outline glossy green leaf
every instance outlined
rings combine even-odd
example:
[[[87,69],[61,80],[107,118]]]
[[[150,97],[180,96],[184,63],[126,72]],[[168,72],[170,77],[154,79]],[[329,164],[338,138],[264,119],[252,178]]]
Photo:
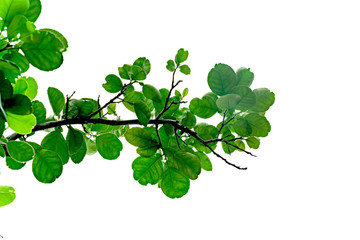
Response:
[[[66,140],[68,147],[70,156],[75,154],[83,147],[81,146],[85,144],[85,140],[81,131],[70,126],[68,129]]]
[[[27,10],[25,15],[30,21],[35,22],[39,16],[41,12],[42,8],[40,0],[29,0],[30,5],[28,10]]]
[[[163,192],[167,197],[172,198],[179,198],[185,195],[188,191],[190,187],[190,182],[189,178],[186,177],[178,172],[175,168],[169,168],[164,171],[161,181],[160,185]]]
[[[236,72],[237,77],[238,81],[238,85],[241,86],[250,87],[251,83],[252,84],[254,77],[254,73],[250,71],[250,68],[246,68],[242,67],[243,68],[239,68]]]
[[[256,149],[258,149],[260,144],[260,139],[256,137],[248,137],[246,140],[247,145],[251,148]]]
[[[20,75],[20,68],[14,64],[7,60],[0,60],[0,71],[2,71],[7,79],[12,83],[14,83],[16,78]]]
[[[138,127],[133,127],[126,131],[125,135],[125,139],[131,144],[138,147],[144,147],[157,146],[157,142],[153,140],[151,135],[149,132],[142,128]]]
[[[168,60],[167,63],[166,67],[168,71],[169,70],[171,72],[173,72],[175,69],[175,64],[173,60]]]
[[[105,133],[100,135],[96,137],[96,146],[99,153],[104,159],[112,160],[116,159],[120,156],[120,152],[123,148],[123,146],[120,140],[113,134],[109,133]]]
[[[268,110],[274,103],[275,99],[275,94],[268,89],[266,88],[260,88],[253,90],[253,91],[256,96],[256,103],[251,109],[252,111],[257,112],[264,112]]]
[[[20,134],[28,134],[32,132],[32,130],[36,124],[36,118],[33,114],[25,115],[18,115],[8,112],[7,113],[7,119],[8,125],[11,129]]]
[[[134,107],[136,115],[141,124],[145,126],[147,125],[150,119],[151,115],[150,109],[148,107],[144,102],[140,100],[134,103]]]
[[[49,150],[44,149],[40,149],[42,150],[37,151],[34,158],[32,166],[32,170],[34,175],[37,180],[43,183],[51,183],[55,181],[62,173],[63,168],[63,164],[61,159],[57,153]]]
[[[0,92],[1,98],[2,100],[6,100],[12,98],[13,94],[13,88],[10,81],[7,78],[6,80],[4,75],[0,70]]]
[[[26,163],[27,162],[19,162],[10,157],[7,156],[6,159],[6,164],[9,168],[10,169],[14,170],[18,170],[24,167]]]
[[[218,110],[215,100],[208,96],[203,96],[202,99],[196,98],[192,99],[189,107],[191,112],[195,114],[197,116],[201,118],[209,118],[213,116],[217,111]]]
[[[232,90],[238,83],[236,75],[233,69],[229,66],[225,64],[216,64],[214,68],[209,72],[208,77],[208,84],[212,92],[220,96],[224,95],[229,94],[233,91]]]
[[[0,186],[0,207],[6,206],[14,201],[16,197],[15,190],[13,187],[7,186],[2,186],[4,185]]]
[[[24,15],[29,8],[29,0],[0,0],[0,7],[1,5],[0,12],[0,16],[3,20],[6,27],[12,20],[16,15]]]
[[[68,47],[68,43],[66,38],[59,32],[57,30],[46,28],[39,30],[45,32],[49,32],[56,36],[61,42],[63,44],[64,48],[63,50],[62,48],[62,52],[65,52],[66,51]]]
[[[8,152],[13,159],[19,162],[26,162],[33,159],[34,153],[35,155],[34,150],[31,145],[23,141],[9,141],[6,145]]]
[[[4,108],[6,111],[7,112],[18,115],[28,115],[32,113],[32,105],[31,101],[27,96],[20,94],[16,94],[11,98],[9,99],[4,102]]]
[[[136,181],[143,185],[151,184],[153,185],[157,183],[158,183],[162,176],[163,170],[163,166],[162,157],[160,154],[156,154],[148,158],[140,156],[133,161],[132,166],[133,172],[134,170],[133,176]]]
[[[53,131],[44,137],[44,138],[41,143],[41,147],[44,149],[50,150],[56,152],[59,156],[62,161],[63,164],[66,164],[69,160],[69,152],[68,147],[66,141],[60,131]]]
[[[180,68],[180,72],[186,75],[189,75],[191,72],[191,70],[189,66],[187,65],[181,65]]]
[[[46,119],[46,110],[42,102],[36,100],[32,102],[33,114],[35,115],[37,124],[44,123]]]
[[[168,161],[170,167],[172,167],[178,170],[178,172],[189,178],[193,180],[197,179],[197,178],[201,171],[201,163],[199,158],[195,155],[189,152],[183,151],[181,151],[183,150],[175,152],[172,156],[166,155],[169,157],[170,161]]]
[[[188,54],[188,51],[187,51],[182,48],[180,49],[179,49],[175,57],[175,61],[178,67],[180,64],[181,63],[187,60],[189,52]]]
[[[121,79],[117,76],[113,74],[109,74],[111,75],[107,75],[105,79],[106,83],[102,84],[103,88],[108,92],[111,93],[115,93],[120,92],[123,87],[123,85]]]
[[[149,74],[149,73],[151,69],[151,65],[149,60],[144,57],[141,57],[137,59],[133,64],[133,66],[137,66],[140,67],[145,74],[145,75]]]
[[[264,116],[260,116],[259,114],[255,113],[251,113],[247,115],[246,115],[245,119],[251,127],[252,130],[251,135],[251,136],[262,137],[266,137],[270,131],[271,129],[270,123],[268,121]]]
[[[49,87],[47,91],[48,96],[50,103],[51,106],[55,115],[59,116],[65,105],[65,98],[62,92],[59,90],[53,87]]]
[[[249,88],[244,86],[236,86],[232,91],[233,93],[238,95],[240,96],[240,100],[236,107],[236,109],[244,111],[249,109],[255,105],[256,101],[256,96],[253,91]]]
[[[40,30],[32,34],[26,41],[21,44],[21,49],[30,63],[35,67],[41,70],[45,71],[49,71],[57,69],[61,65],[63,61],[63,57],[62,52],[65,52],[65,47],[61,41],[52,33],[48,31],[44,31]]]
[[[212,171],[212,164],[210,160],[206,154],[202,152],[198,152],[200,151],[194,153],[201,161],[201,168],[207,171]]]
[[[29,68],[29,63],[27,59],[26,59],[24,55],[23,55],[18,52],[12,52],[9,54],[7,54],[3,56],[3,58],[16,65],[19,69],[21,73],[22,73],[26,72]]]
[[[239,95],[235,94],[227,94],[218,98],[216,102],[217,107],[223,110],[229,109],[230,110],[234,110],[236,106],[237,106],[241,99],[241,98]]]
[[[153,86],[148,84],[144,84],[142,90],[143,93],[145,97],[152,100],[156,102],[161,102],[161,97],[162,99],[161,93]]]

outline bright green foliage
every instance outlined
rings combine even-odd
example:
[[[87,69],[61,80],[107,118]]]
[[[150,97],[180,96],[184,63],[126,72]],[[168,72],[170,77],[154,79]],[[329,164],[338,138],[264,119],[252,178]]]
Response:
[[[46,109],[43,103],[35,99],[40,88],[34,78],[24,76],[31,65],[41,70],[48,71],[58,68],[63,63],[63,53],[68,49],[68,42],[60,32],[49,28],[37,29],[34,23],[41,12],[41,0],[0,0],[0,94],[0,156],[11,170],[19,170],[32,160],[32,172],[37,180],[44,183],[53,183],[62,173],[64,164],[80,164],[87,155],[99,153],[99,157],[110,160],[118,159],[123,148],[120,138],[125,137],[126,141],[135,147],[139,156],[133,160],[132,166],[134,179],[143,185],[158,185],[168,198],[178,198],[183,196],[189,191],[190,181],[199,178],[201,170],[212,171],[212,164],[207,154],[211,153],[238,169],[244,169],[226,160],[221,154],[233,154],[237,152],[251,154],[245,147],[256,149],[260,146],[260,138],[268,136],[271,127],[265,113],[275,102],[275,94],[266,88],[250,89],[255,75],[249,68],[239,68],[236,72],[228,65],[221,63],[215,65],[208,74],[207,81],[210,92],[187,100],[189,88],[177,89],[181,82],[187,83],[187,79],[177,80],[178,72],[188,75],[192,72],[186,61],[190,53],[182,48],[178,50],[174,58],[167,61],[166,68],[169,72],[169,88],[159,88],[144,82],[150,73],[151,69],[150,61],[144,57],[137,58],[132,64],[124,64],[118,68],[118,74],[108,74],[102,86],[108,92],[114,94],[108,102],[88,98],[77,99],[68,93],[65,97],[61,91],[53,87],[48,88],[47,93],[52,110]],[[0,186],[0,207],[9,204],[15,197],[13,188]],[[29,141],[33,135],[42,130],[48,131],[40,144]],[[131,111],[135,119],[122,119],[126,110]],[[201,120],[211,118],[213,126]],[[12,130],[16,133],[2,136]]]
[[[7,205],[14,201],[16,196],[14,188],[9,186],[0,186],[0,207]]]

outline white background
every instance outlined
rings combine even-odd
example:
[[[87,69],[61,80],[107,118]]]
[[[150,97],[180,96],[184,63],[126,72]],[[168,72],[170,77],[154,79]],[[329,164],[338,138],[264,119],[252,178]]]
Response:
[[[93,1],[53,0],[43,2],[43,12],[36,24],[39,29],[47,27],[59,30],[70,41],[63,66],[56,71],[44,73],[32,68],[27,74],[37,79],[41,91],[36,99],[47,102],[46,91],[48,86],[57,87],[67,95],[77,90],[75,98],[100,96],[103,103],[110,97],[101,87],[107,74],[117,72],[117,67],[143,56],[150,59],[152,67],[148,82],[159,87],[169,87],[171,75],[165,68],[166,61],[174,56],[181,46],[190,52],[188,63],[193,70],[190,76],[177,75],[185,80],[179,90],[189,86],[189,100],[209,91],[206,81],[208,71],[219,61],[234,67],[250,67],[255,74],[254,88],[267,87],[276,93],[276,102],[266,115],[272,125],[272,132],[261,142],[260,150],[252,151],[259,157],[253,158],[240,153],[232,155],[229,160],[248,167],[248,171],[240,171],[211,156],[214,168],[212,172],[203,172],[197,181],[192,181],[189,193],[182,199],[170,200],[155,186],[142,186],[132,179],[131,162],[136,157],[135,148],[126,145],[119,159],[112,161],[103,160],[99,155],[88,157],[79,165],[70,163],[65,166],[62,176],[54,183],[49,185],[41,184],[32,176],[30,163],[20,171],[9,171],[2,160],[0,184],[14,185],[18,196],[13,204],[0,209],[0,234],[9,240],[112,239],[265,239],[360,239],[360,208],[359,107],[358,87],[360,59],[359,9],[356,5],[357,1],[261,1],[257,0],[247,1],[117,1],[111,0]]]

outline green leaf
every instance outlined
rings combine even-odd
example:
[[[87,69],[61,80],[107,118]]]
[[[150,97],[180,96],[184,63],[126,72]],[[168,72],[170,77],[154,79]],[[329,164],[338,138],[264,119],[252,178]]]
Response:
[[[31,101],[27,96],[20,94],[16,94],[11,98],[9,99],[4,102],[4,109],[8,112],[18,115],[28,115],[32,113],[32,105]]]
[[[107,108],[108,113],[116,116],[117,115],[116,110],[116,103],[112,103],[108,105]]]
[[[0,7],[1,5],[0,12],[0,16],[3,20],[4,21],[4,25],[7,26],[12,20],[16,15],[24,15],[29,8],[29,0],[0,0]]]
[[[14,170],[18,170],[24,167],[26,163],[27,162],[19,162],[15,160],[10,157],[7,156],[6,159],[6,164],[9,168],[10,169]]]
[[[188,128],[193,128],[196,124],[196,118],[194,114],[189,111],[188,110],[185,114],[184,118],[181,119],[180,123]]]
[[[150,119],[151,115],[150,109],[148,107],[144,102],[140,100],[134,103],[134,107],[136,115],[141,124],[145,126],[147,125]]]
[[[241,86],[250,87],[254,79],[254,73],[250,71],[250,68],[246,68],[242,67],[243,68],[239,68],[236,72],[237,77],[238,81],[238,85]]]
[[[141,156],[146,157],[150,157],[155,154],[158,148],[158,146],[152,146],[148,147],[140,147],[136,149],[136,152]]]
[[[59,131],[53,131],[51,132],[45,136],[41,143],[42,148],[45,149],[53,151],[57,153],[62,161],[63,165],[67,163],[69,159],[69,152],[68,147],[66,141],[63,136]]]
[[[130,74],[131,80],[145,80],[147,75],[146,74],[146,73],[143,68],[140,67],[136,65],[133,65],[131,69],[131,76]]]
[[[0,139],[3,134],[5,130],[5,120],[0,117]],[[0,149],[3,149],[1,145]]]
[[[227,110],[226,109],[230,110],[234,110],[236,106],[237,106],[241,99],[241,98],[239,95],[235,94],[226,94],[228,95],[224,95],[218,98],[216,102],[217,107],[223,110]]]
[[[168,60],[167,63],[166,67],[168,71],[169,70],[171,72],[173,72],[175,69],[175,64],[173,60]]]
[[[123,103],[126,108],[133,112],[135,112],[134,105],[136,102],[141,100],[144,101],[144,95],[140,92],[136,91],[132,91],[127,95],[125,96],[124,101]]]
[[[41,12],[42,7],[41,4],[40,0],[29,0],[30,5],[28,10],[27,11],[25,15],[28,19],[29,21],[34,22],[36,21],[39,16]]]
[[[2,157],[2,158],[6,157],[6,154],[4,149],[2,145],[0,147],[0,157]],[[1,123],[1,119],[0,121]]]
[[[5,54],[3,58],[14,64],[19,68],[21,73],[22,73],[26,72],[29,68],[29,63],[27,59],[23,55],[18,52],[12,52],[9,54]]]
[[[65,105],[65,98],[62,92],[59,90],[53,87],[49,87],[47,91],[48,96],[50,103],[51,106],[55,115],[59,116]]]
[[[113,74],[109,74],[111,75],[107,75],[105,79],[106,83],[102,84],[103,88],[108,92],[111,93],[115,93],[120,92],[123,87],[123,86],[122,82],[120,78]]]
[[[118,70],[120,77],[124,79],[129,80],[131,79],[131,72],[132,66],[128,64],[124,64],[123,67],[119,67]]]
[[[71,159],[73,163],[78,164],[82,162],[82,161],[85,157],[87,153],[87,146],[85,140],[84,141],[83,144],[81,146],[78,151],[70,156]],[[85,136],[84,138],[85,139]]]
[[[167,197],[172,198],[179,198],[185,195],[188,191],[190,187],[190,180],[186,177],[178,172],[175,168],[169,168],[164,171],[161,181],[160,185],[163,192]]]
[[[32,170],[34,175],[37,180],[43,183],[51,183],[55,181],[62,174],[63,166],[62,162],[60,158],[57,153],[49,150],[44,149],[40,149],[42,150],[37,151],[34,158],[32,166]]]
[[[175,61],[178,67],[180,64],[181,63],[187,60],[189,52],[188,54],[188,51],[187,51],[182,48],[180,49],[179,49],[175,57]]]
[[[163,88],[159,90],[159,91],[162,97],[161,100],[161,102],[153,102],[153,104],[155,108],[156,112],[155,110],[156,115],[160,113],[165,107],[165,103],[168,95],[169,95],[169,90],[164,88]],[[179,109],[179,104],[173,104],[164,114],[163,116],[170,116]],[[168,103],[166,107],[168,107],[172,101],[177,102],[180,100],[178,97],[174,96],[175,97],[170,97]]]
[[[6,100],[12,98],[13,94],[13,88],[10,81],[7,78],[6,80],[4,75],[0,70],[0,92],[1,98],[2,100]]]
[[[264,116],[260,116],[259,114],[255,113],[251,113],[247,115],[246,114],[245,118],[249,125],[251,126],[252,132],[251,131],[251,136],[262,137],[266,137],[270,131],[271,129],[270,123],[268,121]]]
[[[66,51],[68,47],[68,43],[66,38],[59,32],[57,30],[46,28],[39,30],[45,32],[49,32],[56,36],[61,42],[65,48],[61,51],[64,52]]]
[[[69,102],[69,108],[68,117],[72,118],[73,117],[79,116],[81,117],[85,117],[96,111],[98,108],[98,104],[96,100],[85,98],[87,99],[81,99],[79,100],[75,99],[71,99]],[[74,108],[75,106],[75,110]]]
[[[189,66],[187,65],[181,65],[180,68],[180,72],[186,75],[189,75],[191,72],[191,70]]]
[[[13,86],[13,94],[25,94],[26,91],[28,87],[28,85],[25,79],[21,78],[18,78]]]
[[[145,74],[145,75],[149,74],[149,73],[151,69],[151,65],[149,60],[144,57],[141,57],[137,59],[133,64],[133,66],[137,66],[140,67]]]
[[[201,168],[207,171],[212,171],[212,165],[210,160],[205,153],[201,152],[200,153],[199,151],[194,153],[201,161]]]
[[[256,96],[250,88],[243,86],[237,86],[231,91],[235,94],[239,95],[241,99],[240,100],[236,107],[236,109],[240,110],[245,111],[249,109],[256,104]]]
[[[216,138],[218,133],[218,129],[215,127],[211,125],[204,123],[200,123],[194,127],[195,132],[197,133],[199,137],[200,137],[204,140],[211,140]]]
[[[251,127],[245,118],[235,118],[232,122],[231,127],[239,136],[244,137],[250,136],[251,132],[252,132],[252,128]]]
[[[228,143],[224,142],[222,142],[222,146],[223,150],[226,154],[230,154],[234,152],[237,149],[231,145],[235,145],[235,141],[230,141],[232,140],[236,137],[235,136],[231,134],[225,133],[226,134],[222,134],[222,138],[225,140],[229,141]]]
[[[152,100],[156,102],[161,102],[161,97],[162,99],[161,93],[153,86],[148,84],[144,84],[142,90],[143,93],[145,97]]]
[[[189,92],[188,88],[185,88],[182,93],[183,97],[186,97],[188,94],[188,90]]]
[[[196,98],[192,99],[189,106],[191,112],[195,114],[197,116],[201,118],[209,118],[213,116],[217,111],[218,110],[215,100],[208,96],[203,96],[202,99]]]
[[[41,70],[45,71],[49,71],[54,70],[61,66],[63,61],[63,57],[62,53],[66,49],[62,42],[52,33],[48,31],[39,30],[33,34],[21,43],[20,47],[23,52],[30,63],[35,67]]]
[[[96,146],[99,153],[104,159],[112,160],[117,159],[120,155],[121,150],[122,152],[123,146],[120,140],[113,134],[109,133],[105,133],[100,135],[96,137]]]
[[[21,15],[16,15],[12,20],[7,29],[8,37],[11,41],[14,38],[16,38],[18,34],[23,35],[21,34],[26,33],[28,32],[27,25],[28,20],[25,16]]]
[[[216,64],[214,68],[209,72],[208,77],[208,84],[213,93],[214,93],[220,96],[228,94],[232,92],[232,90],[238,83],[236,75],[233,69],[229,66],[225,64]]]
[[[260,144],[260,139],[256,137],[248,137],[246,140],[247,145],[251,148],[256,149],[258,149]]]
[[[141,156],[135,159],[132,164],[132,168],[134,172],[133,175],[134,179],[143,185],[151,184],[153,185],[157,183],[158,183],[162,176],[163,170],[163,166],[162,157],[160,154],[156,154],[151,157],[147,158],[148,157],[143,157]]]
[[[23,141],[9,141],[6,145],[9,155],[15,160],[19,162],[26,162],[32,160],[35,153],[34,154],[34,150],[31,145]]]
[[[97,151],[96,143],[92,140],[87,138],[85,138],[87,150],[86,154],[88,155],[92,155],[96,153]]]
[[[169,166],[174,168],[178,170],[178,172],[189,178],[193,180],[197,179],[201,171],[201,163],[199,158],[195,155],[189,152],[188,152],[181,150],[169,155],[169,153],[166,154],[169,158],[168,162]]]
[[[274,103],[275,99],[275,94],[268,89],[266,88],[260,88],[253,90],[256,96],[256,103],[251,109],[252,111],[257,112],[264,112],[268,110]]]
[[[153,140],[151,135],[149,132],[142,128],[138,127],[133,127],[126,131],[125,135],[125,139],[131,144],[135,146],[144,148],[147,147],[156,146],[158,145],[156,141]]]
[[[69,126],[67,135],[66,140],[68,147],[70,156],[75,154],[80,150],[82,146],[85,142],[83,135],[81,131],[70,126]]]
[[[20,75],[20,71],[19,67],[15,65],[7,60],[0,60],[0,71],[2,71],[7,79],[12,83],[14,83],[16,78]]]
[[[38,87],[37,83],[35,79],[31,77],[26,77],[28,78],[23,77],[22,79],[24,79],[26,81],[27,85],[27,89],[25,93],[23,94],[25,95],[31,100],[33,100],[36,96],[38,91]]]
[[[46,110],[42,102],[36,100],[32,102],[33,114],[35,115],[37,124],[44,123],[46,120]]]
[[[16,197],[15,190],[13,187],[7,186],[0,186],[0,207],[6,206],[14,201]]]
[[[27,134],[31,133],[36,124],[36,118],[33,114],[25,115],[16,115],[12,113],[8,112],[7,113],[7,119],[8,125],[11,129],[20,134]]]

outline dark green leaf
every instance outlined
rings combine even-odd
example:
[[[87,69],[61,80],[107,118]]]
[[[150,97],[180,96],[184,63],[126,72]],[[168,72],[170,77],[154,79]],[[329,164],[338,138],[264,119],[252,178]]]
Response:
[[[178,172],[193,180],[197,179],[197,178],[201,171],[201,163],[199,158],[195,155],[189,152],[183,151],[181,151],[183,150],[172,153],[167,153],[165,152],[167,157],[169,158],[168,162],[170,167],[172,167],[178,170]]]
[[[266,137],[270,131],[271,129],[270,123],[268,121],[264,116],[260,116],[259,114],[255,113],[251,113],[247,115],[246,115],[245,119],[251,127],[252,130],[251,135],[251,136],[262,137]]]
[[[241,99],[241,98],[239,95],[235,94],[227,94],[218,98],[216,102],[217,107],[223,110],[227,110],[226,109],[230,110],[234,110],[236,106],[237,106]]]
[[[189,75],[191,72],[191,70],[188,65],[181,65],[180,68],[180,72],[186,75]]]
[[[51,106],[55,115],[59,116],[60,113],[63,109],[65,105],[65,98],[62,92],[55,88],[51,87],[49,87],[47,91],[48,96],[50,103]]]
[[[83,147],[81,146],[85,144],[85,141],[83,135],[81,131],[70,126],[68,129],[66,140],[68,147],[70,156],[75,154]]]
[[[46,136],[44,138],[41,143],[42,148],[45,149],[53,151],[57,153],[61,159],[63,164],[67,163],[69,159],[69,152],[67,144],[62,134],[58,131],[52,131]]]
[[[71,160],[76,164],[77,164],[81,163],[85,156],[86,156],[87,150],[87,146],[85,141],[84,139],[84,143],[81,146],[79,150],[80,151],[78,151],[70,156]]]
[[[5,54],[3,58],[14,64],[19,68],[21,73],[22,73],[26,72],[29,68],[29,63],[27,59],[23,55],[18,52],[12,52],[9,54]]]
[[[52,33],[48,31],[43,31],[41,30],[34,33],[24,41],[21,45],[21,49],[30,63],[31,64],[40,70],[49,71],[56,69],[61,65],[63,61],[63,57],[62,53],[66,49],[62,42]]]
[[[16,78],[20,75],[20,71],[19,67],[15,65],[7,60],[0,60],[0,72],[2,71],[7,79],[12,83],[14,83]]]
[[[35,155],[34,150],[32,147],[32,146],[25,142],[21,141],[9,141],[6,145],[8,152],[13,159],[19,162],[26,162],[33,159],[34,153]]]
[[[146,147],[157,146],[157,142],[153,140],[151,134],[144,129],[139,127],[133,127],[126,131],[125,136],[126,140],[131,144],[135,146],[144,148]]]
[[[6,80],[4,75],[0,70],[0,92],[1,98],[2,100],[6,100],[12,98],[13,94],[13,88],[10,81],[7,78]]]
[[[243,86],[236,86],[232,91],[232,93],[239,95],[241,99],[240,100],[236,107],[236,109],[244,111],[249,109],[256,104],[256,96],[250,88]]]
[[[238,83],[236,75],[233,69],[229,66],[225,64],[216,64],[214,68],[209,72],[208,77],[208,84],[213,93],[214,93],[220,96],[228,94],[232,92],[232,90],[237,84]]]
[[[15,190],[13,187],[7,186],[0,186],[0,207],[6,206],[14,201],[16,197]]]
[[[14,170],[18,170],[24,167],[26,163],[27,162],[19,162],[15,160],[10,157],[7,156],[6,159],[6,164],[10,169]]]
[[[196,152],[194,153],[201,161],[201,165],[202,169],[206,170],[207,171],[212,171],[212,165],[210,160],[205,153],[201,152]]]
[[[166,68],[171,72],[173,72],[175,69],[175,64],[173,60],[168,60],[167,63]]]
[[[201,118],[209,118],[213,116],[217,111],[218,110],[215,100],[208,96],[203,96],[202,99],[196,98],[192,99],[189,107],[191,112],[195,114],[197,116]]]
[[[35,22],[39,16],[41,12],[42,7],[41,4],[40,0],[29,0],[30,6],[25,15],[31,22]]]
[[[164,88],[163,88],[159,90],[159,91],[162,97],[161,100],[161,102],[153,102],[155,109],[156,115],[160,113],[165,107],[165,103],[167,98],[169,94],[169,90]],[[172,105],[164,114],[164,118],[165,116],[169,116],[171,115],[179,109],[179,104],[172,104]],[[177,102],[180,100],[179,98],[175,96],[176,97],[170,97],[167,105],[168,107],[172,101]]]
[[[4,22],[4,25],[7,26],[12,20],[16,15],[24,15],[28,9],[29,7],[29,0],[0,0],[0,7],[1,5],[0,12],[0,16]]]
[[[132,164],[132,168],[134,172],[133,175],[134,179],[143,185],[151,184],[153,185],[157,183],[158,183],[162,176],[163,170],[163,166],[162,157],[160,154],[156,154],[151,157],[147,158],[148,157],[141,157],[141,156],[135,159]]]
[[[167,197],[172,198],[179,198],[183,196],[188,192],[190,185],[190,180],[186,177],[178,172],[175,168],[169,168],[164,171],[161,181],[160,185],[163,192]]]
[[[99,153],[104,159],[112,160],[116,159],[120,156],[120,152],[123,148],[123,146],[120,140],[113,134],[109,133],[105,133],[100,135],[96,137],[96,146]]]
[[[180,49],[179,49],[175,57],[175,61],[178,67],[180,64],[181,63],[187,60],[189,52],[188,54],[188,51],[187,51],[182,48]]]
[[[111,75],[107,75],[105,79],[106,83],[102,84],[103,88],[108,92],[111,93],[115,93],[120,92],[123,87],[123,86],[122,82],[120,78],[113,74],[109,74]]]
[[[31,101],[27,96],[20,94],[16,94],[11,98],[9,99],[4,102],[4,109],[8,112],[18,115],[28,115],[32,113],[32,105]]]
[[[254,92],[256,96],[256,103],[250,110],[254,111],[255,112],[264,112],[268,110],[273,104],[275,100],[275,94],[268,89],[266,88],[258,88],[260,89],[256,89],[252,92]]]
[[[156,102],[161,102],[161,97],[162,99],[161,93],[153,86],[148,84],[144,84],[142,90],[143,93],[145,97],[152,100]]]
[[[62,162],[60,158],[57,153],[49,150],[42,149],[38,151],[37,151],[34,158],[32,166],[32,170],[34,175],[37,180],[43,183],[51,183],[53,182],[62,174],[63,166]]]
[[[5,130],[5,120],[0,117],[0,139],[3,134]],[[2,145],[0,148],[2,149]]]
[[[231,134],[226,133],[222,135],[222,137],[223,139],[228,141],[228,143],[224,142],[222,142],[222,146],[223,150],[226,154],[230,154],[234,152],[237,149],[231,145],[235,145],[235,141],[231,141],[235,138],[235,136]]]
[[[246,68],[242,67],[243,68],[239,68],[236,72],[237,77],[238,81],[238,85],[241,86],[250,87],[251,83],[252,84],[254,77],[254,73],[250,71],[250,68]]]
[[[42,102],[36,100],[32,102],[33,112],[34,116],[35,114],[37,124],[44,123],[46,119],[46,110]]]
[[[91,99],[83,99],[79,100],[75,99],[73,99],[69,101],[69,109],[70,115],[68,112],[68,117],[74,117],[76,116],[85,117],[96,111],[98,107],[98,103],[95,100]],[[72,107],[76,107],[76,110],[74,108]],[[71,112],[74,111],[75,110],[75,112]]]
[[[188,128],[193,128],[196,124],[196,118],[193,113],[192,113],[189,111],[187,111],[184,118],[182,118],[180,123],[187,127]]]
[[[144,102],[140,100],[134,103],[134,107],[136,115],[141,124],[145,126],[147,125],[150,119],[151,115],[150,109],[148,107]]]
[[[123,103],[126,108],[133,112],[135,112],[134,105],[136,102],[141,100],[144,101],[144,95],[140,92],[136,91],[132,91],[127,95],[125,96],[124,101]]]
[[[247,145],[251,148],[256,149],[258,149],[260,144],[260,139],[256,137],[248,137],[246,140]]]
[[[6,112],[8,125],[11,129],[20,134],[28,134],[32,132],[32,130],[36,124],[36,118],[33,114],[25,115],[16,115],[12,113],[8,112]]]

